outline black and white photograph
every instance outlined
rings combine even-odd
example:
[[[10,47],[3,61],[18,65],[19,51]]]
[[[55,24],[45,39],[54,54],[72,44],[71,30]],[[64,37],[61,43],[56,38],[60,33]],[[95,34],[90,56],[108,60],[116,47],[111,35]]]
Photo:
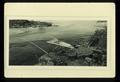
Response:
[[[10,78],[102,78],[106,78],[115,77],[115,20],[115,4],[111,3],[6,3],[4,10],[5,11],[4,16],[4,72],[4,76]]]
[[[107,20],[43,20],[45,21],[38,19],[39,20],[19,19],[10,19],[9,22],[9,65],[20,65],[27,66],[31,65],[36,66],[106,66],[107,64]]]

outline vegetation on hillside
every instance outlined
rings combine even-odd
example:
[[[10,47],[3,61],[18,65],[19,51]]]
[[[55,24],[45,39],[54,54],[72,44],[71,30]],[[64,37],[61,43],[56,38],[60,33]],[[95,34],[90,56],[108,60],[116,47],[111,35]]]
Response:
[[[42,22],[38,21],[26,20],[9,20],[9,27],[12,28],[21,28],[34,27],[47,27],[52,26],[52,23],[48,22]]]

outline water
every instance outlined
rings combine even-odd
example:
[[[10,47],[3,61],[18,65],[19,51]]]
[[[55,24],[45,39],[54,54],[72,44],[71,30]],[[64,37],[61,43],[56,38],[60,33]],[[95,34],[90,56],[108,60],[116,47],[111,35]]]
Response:
[[[57,26],[49,27],[45,27],[41,28],[41,29],[37,27],[35,28],[27,28],[29,29],[23,28],[10,28],[10,43],[16,43],[28,41],[44,40],[49,40],[55,38],[64,38],[71,37],[71,38],[75,36],[82,35],[89,35],[93,34],[96,29],[96,27],[94,27],[95,23],[95,21],[86,21],[88,22],[82,21],[64,21],[60,22],[62,21],[56,22],[55,20],[55,24],[59,25]]]

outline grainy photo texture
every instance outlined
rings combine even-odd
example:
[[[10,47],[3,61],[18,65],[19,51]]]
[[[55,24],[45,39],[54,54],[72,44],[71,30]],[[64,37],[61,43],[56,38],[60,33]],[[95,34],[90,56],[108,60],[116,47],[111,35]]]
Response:
[[[107,64],[107,20],[48,20],[48,21],[23,19],[10,19],[9,22],[9,65],[22,65],[27,66],[31,65],[40,66],[106,66]]]

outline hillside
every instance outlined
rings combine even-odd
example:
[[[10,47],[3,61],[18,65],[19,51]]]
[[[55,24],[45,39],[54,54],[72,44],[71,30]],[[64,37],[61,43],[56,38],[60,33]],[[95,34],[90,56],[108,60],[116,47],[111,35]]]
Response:
[[[52,23],[48,22],[35,21],[29,20],[9,20],[9,24],[10,28],[21,28],[34,27],[48,27],[52,26]]]

